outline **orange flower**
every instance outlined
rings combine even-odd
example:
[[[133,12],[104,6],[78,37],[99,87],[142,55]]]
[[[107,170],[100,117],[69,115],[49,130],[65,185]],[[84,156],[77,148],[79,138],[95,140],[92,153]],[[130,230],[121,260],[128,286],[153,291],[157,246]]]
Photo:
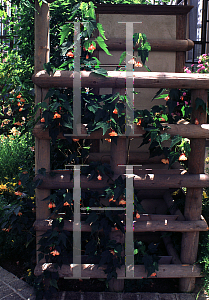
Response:
[[[199,121],[196,117],[194,123],[195,125],[199,125]]]
[[[129,60],[128,63],[129,64],[136,64],[136,60],[133,58]]]
[[[168,158],[166,159],[161,159],[161,162],[165,164],[169,164],[169,159]]]
[[[22,195],[22,192],[18,191],[14,193],[15,195],[20,196]]]
[[[23,109],[23,107],[19,108],[19,109],[20,113]]]
[[[60,119],[61,117],[61,115],[56,112],[55,113],[53,119]]]
[[[22,106],[22,105],[19,101],[17,104],[18,106]]]
[[[160,123],[161,122],[165,122],[166,120],[165,119],[161,117],[162,118],[159,118]]]
[[[92,44],[91,44],[88,49],[89,50],[95,50],[97,48]]]
[[[74,53],[73,55],[72,51],[70,51],[65,55],[69,57],[74,57]]]
[[[155,272],[151,274],[150,277],[156,277],[157,275]]]
[[[112,196],[109,200],[109,202],[116,202],[116,201]]]
[[[16,215],[21,216],[23,214],[20,212]]]
[[[109,133],[110,136],[117,136],[118,135],[113,129],[112,132]]]
[[[22,172],[22,174],[29,174],[27,173],[29,172],[26,171]]]
[[[60,253],[56,250],[54,250],[49,253],[53,255],[53,256],[60,255]]]
[[[2,231],[9,232],[12,228],[10,224],[8,228],[3,228]]]
[[[15,98],[19,98],[17,99],[21,98],[21,94],[20,94]]]
[[[184,97],[182,96],[180,98],[183,102]]]
[[[136,218],[139,219],[140,217],[140,215],[137,211],[136,216]]]
[[[113,110],[113,114],[118,114],[118,110],[116,108]]]
[[[140,126],[142,122],[142,120],[140,118],[137,123],[138,126]]]
[[[25,99],[21,98],[20,97],[20,101],[24,103],[25,101]]]
[[[167,97],[164,98],[164,100],[168,101],[170,99],[168,95]]]
[[[51,209],[56,207],[55,203],[54,202],[50,202],[48,205],[48,208]]]
[[[19,180],[18,183],[19,187],[21,184],[21,180]]]
[[[187,158],[185,154],[186,153],[182,153],[179,158],[179,161],[183,161],[187,160]]]
[[[87,53],[86,58],[87,59],[89,59],[89,55]]]
[[[109,142],[111,142],[111,139],[106,138],[105,140]]]
[[[19,121],[15,123],[12,125],[22,126],[22,125]]]
[[[70,206],[70,205],[67,201],[62,205],[65,206]]]
[[[44,123],[45,122],[45,118],[41,118],[40,122]]]
[[[144,65],[139,62],[136,62],[135,65],[135,67],[142,67]]]
[[[80,140],[78,139],[73,139],[74,142],[78,142]]]
[[[100,182],[102,180],[102,176],[99,174],[97,177],[97,178]]]
[[[119,201],[119,205],[125,205],[126,203],[126,202],[123,198]]]

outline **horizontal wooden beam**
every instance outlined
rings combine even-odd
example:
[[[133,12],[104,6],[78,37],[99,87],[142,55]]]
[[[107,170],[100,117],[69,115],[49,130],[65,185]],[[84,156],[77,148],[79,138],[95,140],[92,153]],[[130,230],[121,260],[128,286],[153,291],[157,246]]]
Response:
[[[204,89],[208,89],[208,74],[186,73],[174,73],[152,72],[132,72],[129,76],[134,79],[134,88],[175,88]],[[81,87],[87,87],[96,88],[100,87],[119,88],[125,88],[126,84],[126,71],[107,71],[108,76],[103,76],[87,71],[80,71],[81,79]],[[40,87],[45,88],[58,87],[62,88],[69,87],[73,88],[73,83],[74,71],[56,71],[53,75],[49,75],[44,69],[32,76],[33,83]]]
[[[194,188],[201,188],[209,186],[209,175],[205,174],[187,174],[179,175],[147,174],[147,171],[146,174],[139,176],[133,174],[134,178],[134,187],[137,189],[160,189],[179,188],[183,187]],[[74,187],[70,174],[66,174],[65,171],[54,176],[47,175],[45,176],[41,175],[37,175],[34,179],[42,179],[42,184],[37,188],[42,189],[59,189],[61,188],[66,189],[70,189]],[[102,176],[102,180],[94,179],[90,181],[86,176],[81,175],[80,184],[82,189],[102,189],[108,185],[112,181],[106,176]],[[112,176],[112,180],[116,180],[119,175]],[[121,177],[125,178],[124,173]]]
[[[155,271],[156,275],[149,278],[157,277],[155,278],[177,278],[198,277],[204,277],[201,273],[201,268],[198,264],[192,265],[187,264],[183,265],[175,265],[158,265],[158,271]],[[58,272],[61,278],[69,277],[73,278],[73,270],[77,265],[72,264],[68,265],[62,265],[62,267],[57,269],[55,268],[55,264],[51,263],[44,263],[42,264],[37,264],[34,271],[35,276],[39,276],[46,270],[53,272]],[[96,264],[81,264],[81,276],[87,278],[105,278],[108,276],[103,272],[104,267],[100,267]],[[134,279],[140,278],[147,278],[147,273],[145,269],[144,265],[134,265]],[[117,269],[117,279],[125,278],[125,266],[122,266],[121,269]]]
[[[162,231],[175,232],[193,232],[206,231],[208,230],[208,226],[205,220],[189,221],[176,221],[170,220],[168,217],[168,220],[156,221],[149,220],[147,221],[134,221],[134,225],[133,230],[135,232],[158,232]],[[34,228],[38,231],[46,231],[51,228],[52,224],[52,220],[50,219],[48,220],[36,220],[34,224]],[[71,231],[73,231],[73,221],[71,220],[67,220],[65,221],[64,222],[64,230]],[[91,226],[83,221],[81,223],[81,231],[84,232],[91,232]],[[112,228],[112,231],[115,232],[115,228]]]
[[[148,39],[149,44],[150,42],[151,47],[151,51],[163,51],[167,52],[169,51],[173,52],[180,51],[188,51],[194,48],[194,43],[193,41],[189,39],[185,40],[174,40],[170,39],[166,40],[152,39]],[[121,38],[109,38],[106,42],[107,46],[110,51],[125,51],[126,49],[126,40]],[[137,48],[140,46],[136,43],[135,50],[139,49]]]
[[[149,5],[129,4],[96,4],[97,8],[96,9],[96,13],[99,14],[124,14],[145,15],[180,15],[189,13],[193,6],[185,5],[187,6],[171,5],[160,6],[156,5]]]
[[[162,134],[166,132],[172,136],[179,135],[185,138],[186,137],[190,139],[193,138],[209,138],[209,124],[206,124],[196,125],[188,123],[189,124],[163,124],[168,126],[169,128],[162,131]],[[110,138],[109,134],[109,130],[104,136],[102,130],[102,129],[97,130],[88,135],[87,136],[87,131],[84,125],[82,123],[82,127],[81,131],[82,135],[71,135],[72,138],[81,139],[101,139]],[[44,128],[44,123],[40,123],[35,125],[33,132],[34,136],[40,139],[50,139],[49,132],[49,130]],[[140,126],[136,126],[138,125],[134,124],[134,134],[131,134],[127,137],[132,138],[137,138],[142,137],[142,136],[146,131]],[[59,139],[63,139],[66,137],[61,133],[60,133],[57,138]],[[125,134],[124,136],[118,136],[121,138],[126,138]]]
[[[152,168],[155,168],[156,163],[157,164],[161,164],[162,167],[161,159],[165,158],[163,155],[150,158],[150,153],[148,152],[129,152],[129,164],[152,164]],[[89,157],[88,160],[91,161],[100,161],[103,163],[110,163],[110,152],[97,152],[95,153],[89,153]]]

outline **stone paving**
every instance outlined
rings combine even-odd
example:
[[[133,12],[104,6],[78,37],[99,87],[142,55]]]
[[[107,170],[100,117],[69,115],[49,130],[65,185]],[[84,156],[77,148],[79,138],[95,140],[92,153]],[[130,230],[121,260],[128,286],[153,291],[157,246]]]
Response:
[[[95,292],[67,292],[63,291],[58,293],[52,300],[196,300],[197,296],[195,293],[148,293],[123,293],[103,292],[99,293]],[[35,294],[34,289],[25,282],[9,272],[0,267],[0,300],[35,300]],[[209,295],[202,293],[198,298],[198,300],[209,300]]]

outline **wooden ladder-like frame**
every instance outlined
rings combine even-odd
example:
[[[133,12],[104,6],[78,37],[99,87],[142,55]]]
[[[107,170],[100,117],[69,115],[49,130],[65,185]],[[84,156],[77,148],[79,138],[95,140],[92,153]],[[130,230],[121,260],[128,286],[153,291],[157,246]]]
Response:
[[[188,174],[180,175],[155,175],[154,179],[150,179],[138,176],[134,178],[134,187],[142,189],[179,188],[184,187],[188,187],[186,197],[184,221],[168,221],[165,225],[165,221],[140,222],[140,226],[136,224],[134,230],[135,232],[170,231],[182,232],[181,263],[174,265],[160,265],[157,274],[157,278],[181,278],[180,283],[180,287],[181,291],[188,292],[194,288],[195,278],[201,276],[201,270],[199,266],[195,264],[197,256],[199,237],[199,231],[205,231],[209,229],[204,219],[201,219],[202,201],[202,188],[209,185],[209,176],[204,174],[205,146],[205,139],[209,137],[209,127],[206,123],[206,112],[200,109],[195,110],[195,98],[200,97],[207,106],[208,95],[209,79],[207,74],[161,73],[134,72],[134,86],[142,88],[152,87],[165,88],[187,88],[192,89],[191,93],[193,110],[191,124],[175,125],[171,125],[167,132],[173,136],[177,134],[191,139],[191,153],[189,159],[189,167]],[[49,76],[45,71],[42,71],[43,63],[49,62],[49,6],[43,3],[41,9],[36,0],[36,8],[39,14],[36,14],[35,23],[35,73],[33,77],[33,81],[35,85],[36,104],[43,101],[47,92],[49,87],[73,87],[73,72],[65,71],[58,71],[53,75]],[[59,171],[56,177],[47,176],[43,178],[43,182],[36,192],[36,217],[35,228],[37,232],[37,243],[41,234],[50,228],[51,224],[48,218],[49,212],[47,203],[41,200],[50,195],[50,189],[65,188],[73,188],[73,184],[70,180],[70,175],[63,173],[61,177]],[[33,132],[35,136],[36,150],[35,156],[36,160],[36,164],[35,169],[37,174],[38,169],[45,168],[47,173],[50,174],[50,138],[47,130],[43,130],[43,124],[37,124]],[[109,87],[123,89],[125,88],[125,72],[108,72],[109,77],[105,78],[94,75],[84,71],[81,74],[81,87]],[[126,138],[119,137],[117,145],[111,143],[111,153],[113,170],[118,174],[117,164],[126,164],[125,155],[126,150],[125,143]],[[86,268],[86,265],[82,265],[82,277],[101,278],[106,277],[106,274],[95,265],[90,268]],[[63,265],[59,272],[60,277],[72,277],[73,265]],[[87,139],[101,139],[109,137],[99,130],[85,137]],[[136,278],[146,277],[146,273],[143,266],[136,265],[134,270]],[[88,181],[81,176],[81,188],[94,188],[96,183]],[[43,264],[37,264],[34,274],[38,275],[43,272]],[[125,277],[125,266],[118,270],[118,279]],[[65,220],[64,229],[71,231],[73,230],[72,224]],[[139,128],[135,128],[134,137],[140,136],[145,132]],[[89,225],[81,224],[82,231],[90,232],[91,228]],[[97,184],[97,188],[103,188],[106,184],[105,178]],[[53,264],[44,264],[44,267],[53,271]],[[193,125],[196,117],[199,121],[200,125]],[[84,136],[77,136],[74,138],[84,138]],[[64,138],[62,135],[57,138]],[[85,127],[83,132],[85,135]]]

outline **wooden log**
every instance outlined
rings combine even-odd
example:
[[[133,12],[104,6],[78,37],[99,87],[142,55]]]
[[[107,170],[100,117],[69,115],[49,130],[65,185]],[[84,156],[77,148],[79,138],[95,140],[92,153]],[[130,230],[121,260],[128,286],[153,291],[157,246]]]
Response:
[[[188,172],[191,174],[198,174],[204,171],[205,153],[205,139],[193,139],[190,141],[191,151],[188,163]],[[186,220],[196,220],[200,218],[202,210],[202,188],[191,187],[187,192],[185,202],[185,206],[184,215]],[[195,263],[197,256],[199,240],[199,233],[185,233],[182,235],[181,254],[181,259],[182,263],[187,263],[191,264]],[[194,123],[197,118],[200,124],[206,123],[207,117],[206,112],[200,107],[196,111],[196,98],[201,98],[207,106],[208,94],[207,90],[193,90],[191,96],[193,110],[191,118],[191,122]],[[192,278],[185,279],[180,279],[180,287],[181,291],[186,292],[192,291],[195,287],[195,280]]]
[[[172,256],[172,264],[181,264],[181,261],[177,252],[172,242],[171,237],[167,236],[163,236],[163,241],[165,245],[168,255]]]
[[[40,8],[38,1],[36,0],[35,3],[35,52],[34,63],[35,61],[34,69],[35,73],[39,72],[43,68],[43,64],[49,61],[49,5],[44,2]],[[35,173],[37,174],[39,169],[45,168],[48,173],[50,170],[50,140],[41,140],[36,137],[35,142]],[[49,217],[49,211],[47,203],[43,203],[41,200],[51,194],[49,188],[41,190],[36,188],[36,219],[41,219]],[[35,104],[41,102],[45,96],[48,90],[41,90],[40,87],[35,86]],[[36,237],[36,241],[37,249],[39,248],[38,243],[39,239],[43,232],[38,232]],[[38,260],[38,251],[37,253],[37,262]]]
[[[201,188],[205,187],[209,185],[209,175],[205,174],[201,174],[197,175],[193,174],[175,175],[151,174],[145,174],[144,176],[140,176],[134,175],[134,187],[140,189],[158,189],[179,188],[183,187],[194,188]],[[69,189],[73,188],[73,181],[71,181],[70,175],[64,173],[62,174],[58,174],[55,176],[46,175],[46,176],[41,175],[37,175],[34,180],[41,179],[43,180],[42,184],[37,189],[58,189],[62,188],[65,189]],[[101,189],[108,185],[108,181],[109,177],[103,176],[101,181],[95,180],[90,181],[85,176],[81,176],[81,188],[84,189],[90,188],[95,190],[96,189]],[[119,175],[114,175],[111,179],[116,180]],[[126,175],[121,175],[124,177]]]
[[[173,221],[168,219],[166,223],[166,220],[162,221],[151,221],[153,220],[146,221],[136,221],[134,222],[133,231],[136,232],[159,232],[163,231],[174,232],[193,232],[206,231],[208,230],[208,226],[205,220],[189,221]],[[36,220],[34,224],[34,228],[38,231],[45,231],[51,228],[52,222],[51,218],[48,220]],[[71,231],[73,231],[73,221],[71,220],[67,220],[69,221],[64,221],[64,230]],[[81,221],[81,231],[84,232],[91,232],[91,226],[87,224],[83,221]],[[114,227],[113,229],[112,227],[112,232],[117,232]]]
[[[149,72],[133,72],[134,86],[136,88],[177,88],[200,89],[208,89],[208,74],[180,73],[171,73]],[[81,87],[87,87],[94,88],[99,86],[113,88],[124,88],[126,84],[126,72],[118,71],[108,71],[106,77],[98,75],[88,71],[81,71]],[[73,71],[56,71],[53,75],[49,75],[45,70],[43,70],[32,76],[33,82],[40,87],[44,88],[57,87],[63,88],[68,87],[73,87]]]
[[[189,276],[198,277],[204,277],[201,273],[201,267],[198,265],[186,265],[179,264],[181,265],[159,265],[159,269],[156,273],[156,278],[184,278]],[[43,264],[38,264],[35,268],[34,272],[35,276],[39,276],[46,270],[53,272],[59,272],[59,277],[64,278],[73,278],[73,268],[76,267],[72,264],[68,265],[62,265],[62,267],[57,269],[55,268],[54,264],[50,263]],[[94,264],[81,264],[81,273],[82,277],[87,278],[105,278],[108,276],[104,272],[102,267],[98,267],[98,265]],[[147,277],[147,273],[143,265],[134,265],[134,279],[140,278],[139,279]],[[125,266],[122,266],[121,269],[117,269],[118,278],[125,278]]]
[[[186,40],[175,40],[169,39],[171,40],[148,39],[149,44],[150,42],[151,47],[151,51],[166,51],[166,52],[170,51],[174,52],[179,51],[186,51],[191,50],[194,46],[194,42],[188,39]],[[109,38],[106,42],[107,45],[109,50],[116,51],[125,51],[126,49],[126,40],[122,38]],[[134,49],[137,50],[139,46],[137,43]]]
[[[184,6],[174,5],[170,6],[166,5],[167,6],[154,6],[148,5],[128,4],[97,4],[96,13],[99,14],[121,14],[148,15],[180,15],[189,13],[193,6],[188,6],[190,5]]]
[[[183,137],[186,137],[190,139],[193,138],[209,138],[209,124],[193,125],[195,124],[164,124],[169,126],[169,128],[161,132],[165,133],[166,132],[172,136],[179,135]],[[82,132],[82,136],[78,136],[72,135],[72,138],[87,139],[101,139],[110,138],[109,133],[108,135],[109,130],[104,136],[100,129],[93,132],[89,135],[87,135],[86,130],[84,125],[83,124]],[[44,129],[44,125],[40,123],[35,125],[33,132],[34,136],[39,138],[40,139],[50,139],[49,133],[49,129]],[[145,132],[145,130],[143,130],[141,126],[134,125],[134,134],[130,134],[128,138],[138,138],[142,136]],[[65,138],[62,133],[60,133],[57,138],[60,139],[65,139]],[[125,134],[124,136],[119,136],[119,138],[126,138]]]

